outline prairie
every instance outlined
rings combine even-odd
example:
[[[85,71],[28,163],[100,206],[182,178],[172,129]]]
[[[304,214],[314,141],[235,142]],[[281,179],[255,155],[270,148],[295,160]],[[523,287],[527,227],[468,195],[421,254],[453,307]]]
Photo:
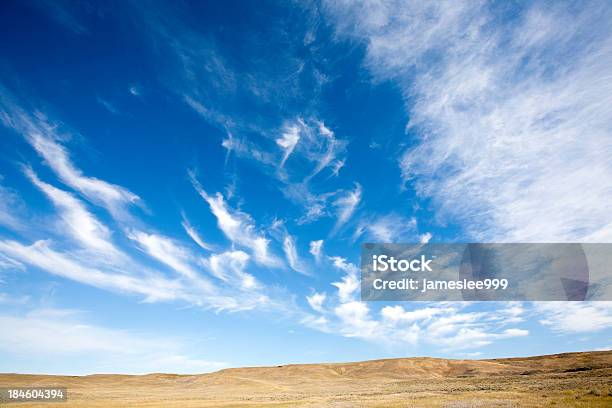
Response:
[[[0,387],[24,387],[59,386],[68,388],[68,401],[60,403],[29,403],[9,404],[18,407],[149,407],[430,407],[464,408],[473,407],[612,407],[612,351],[571,353],[533,357],[478,360],[454,360],[431,358],[407,358],[376,360],[350,363],[285,365],[273,367],[232,368],[206,374],[192,375],[160,374],[138,375],[120,375],[100,374],[84,376],[61,376],[18,374],[0,374]]]

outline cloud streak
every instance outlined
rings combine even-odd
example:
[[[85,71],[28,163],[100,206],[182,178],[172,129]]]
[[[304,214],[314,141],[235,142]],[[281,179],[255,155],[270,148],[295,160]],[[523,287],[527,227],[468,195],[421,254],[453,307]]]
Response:
[[[218,193],[214,196],[209,195],[203,188],[193,173],[189,173],[190,179],[194,188],[198,193],[208,204],[212,213],[217,219],[217,223],[220,230],[233,242],[250,249],[254,256],[256,261],[264,265],[276,267],[281,265],[280,260],[269,251],[269,240],[257,232],[251,217],[247,214],[242,212],[230,209],[227,205],[221,193]]]
[[[135,277],[125,273],[117,273],[110,270],[103,270],[104,264],[98,267],[82,263],[82,258],[77,254],[73,255],[65,254],[51,248],[48,241],[38,241],[31,245],[24,245],[18,242],[10,240],[0,240],[0,252],[20,261],[25,264],[41,269],[49,273],[99,288],[126,293],[139,294],[145,296],[147,301],[164,301],[181,299],[194,301],[192,297],[185,292],[178,281],[167,279],[159,275],[152,274],[148,276]]]
[[[68,227],[71,235],[86,248],[105,253],[111,256],[120,256],[119,251],[115,247],[110,240],[111,233],[107,227],[100,222],[87,210],[82,202],[77,199],[71,194],[55,187],[40,180],[31,168],[25,168],[25,173],[35,186],[41,190],[53,203],[58,209],[64,225]]]
[[[300,139],[299,132],[300,132],[297,126],[293,125],[288,127],[283,134],[281,138],[276,139],[276,144],[281,147],[284,151],[283,157],[279,165],[282,169],[286,161],[293,151],[298,143]]]
[[[92,177],[85,176],[73,163],[67,150],[59,141],[66,138],[70,133],[62,130],[61,124],[51,122],[40,112],[31,115],[26,113],[23,108],[19,106],[7,89],[0,84],[0,119],[6,127],[10,128],[22,135],[25,139],[45,161],[62,182],[84,195],[87,199],[96,204],[104,206],[115,216],[119,218],[124,218],[128,216],[127,207],[140,202],[139,197],[123,187]]]
[[[199,246],[203,249],[209,251],[213,250],[213,246],[205,242],[200,235],[190,223],[188,219],[183,214],[182,216],[183,220],[182,220],[181,224],[183,228],[190,238]]]
[[[298,255],[295,239],[292,235],[286,234],[283,239],[283,250],[285,254],[287,261],[289,265],[293,270],[302,274],[308,275],[308,274]]]
[[[314,258],[317,263],[321,261],[322,254],[323,254],[322,250],[324,242],[323,240],[316,240],[310,242],[310,247],[309,251],[310,253]]]
[[[333,204],[336,208],[336,213],[337,217],[336,222],[332,230],[331,235],[336,234],[344,224],[346,224],[356,210],[362,198],[362,189],[360,184],[356,183],[354,189],[348,192],[334,201]]]
[[[328,14],[336,24],[339,35],[356,38],[366,45],[366,66],[378,80],[395,80],[402,87],[410,117],[406,133],[417,141],[400,156],[400,167],[407,186],[415,188],[420,195],[433,198],[440,215],[462,221],[468,233],[478,240],[537,241],[611,240],[612,216],[605,203],[612,202],[612,191],[608,187],[612,178],[612,140],[609,135],[612,124],[612,82],[605,79],[612,75],[612,32],[610,28],[611,9],[602,2],[590,2],[577,10],[567,4],[527,4],[517,12],[517,19],[506,20],[495,13],[500,10],[485,2],[458,2],[443,4],[407,2],[366,3],[366,12],[351,3],[326,2]]]
[[[471,311],[465,310],[469,305],[456,302],[434,302],[408,309],[401,305],[384,305],[378,310],[372,310],[368,302],[359,302],[358,295],[360,285],[357,267],[342,257],[329,257],[332,266],[343,273],[341,280],[331,284],[337,289],[331,297],[324,292],[318,292],[306,297],[307,303],[316,314],[303,320],[305,324],[315,329],[330,333],[335,333],[393,347],[399,347],[403,350],[406,345],[416,348],[419,344],[431,344],[448,353],[456,353],[460,350],[481,348],[501,340],[528,336],[529,331],[515,326],[522,322],[525,309],[519,304],[510,302],[486,311]]]

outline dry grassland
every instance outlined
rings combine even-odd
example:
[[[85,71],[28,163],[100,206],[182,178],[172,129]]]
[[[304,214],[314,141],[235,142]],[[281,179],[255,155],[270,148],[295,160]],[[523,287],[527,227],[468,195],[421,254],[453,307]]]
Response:
[[[194,375],[155,374],[139,376],[117,375],[62,376],[0,374],[0,387],[17,387],[60,386],[68,388],[68,401],[63,403],[21,403],[9,405],[22,408],[39,406],[48,408],[99,407],[177,407],[436,407],[457,408],[482,407],[612,407],[612,351],[578,353],[522,358],[483,360],[451,360],[428,358],[387,359],[352,363],[293,365],[228,369],[208,374]]]

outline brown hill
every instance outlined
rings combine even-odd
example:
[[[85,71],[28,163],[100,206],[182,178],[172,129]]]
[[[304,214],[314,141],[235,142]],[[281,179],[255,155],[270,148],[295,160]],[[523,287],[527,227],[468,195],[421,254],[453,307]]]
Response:
[[[116,375],[64,376],[0,374],[0,387],[27,387],[60,386],[68,388],[69,401],[61,407],[112,407],[116,406],[149,407],[274,406],[410,406],[438,407],[501,406],[541,406],[546,405],[604,407],[612,407],[612,351],[561,354],[535,357],[480,360],[452,360],[432,358],[407,358],[376,360],[352,363],[287,365],[274,367],[231,368],[208,374],[194,375],[155,374],[138,376]],[[19,404],[20,408],[37,405]],[[50,407],[55,404],[46,403],[40,406]]]

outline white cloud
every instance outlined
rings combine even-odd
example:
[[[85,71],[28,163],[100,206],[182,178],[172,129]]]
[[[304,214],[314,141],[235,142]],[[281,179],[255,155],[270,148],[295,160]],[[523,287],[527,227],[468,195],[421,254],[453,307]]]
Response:
[[[367,237],[373,239],[378,242],[386,243],[397,242],[414,236],[416,230],[417,222],[414,217],[408,218],[393,213],[384,216],[372,217],[366,217],[359,222],[355,232],[352,237],[356,239],[364,233],[366,233]]]
[[[326,191],[320,186],[328,179],[322,179],[315,177],[328,168],[330,172],[329,177],[336,176],[347,160],[343,156],[346,150],[347,141],[339,138],[321,121],[315,118],[304,118],[298,117],[286,122],[280,130],[281,136],[274,139],[275,143],[282,148],[282,156],[278,157],[278,152],[268,150],[249,140],[234,137],[230,132],[221,145],[227,149],[228,154],[234,154],[238,157],[249,159],[261,164],[264,172],[273,176],[280,182],[280,190],[288,199],[304,208],[304,213],[298,220],[299,224],[309,223],[331,214],[327,209],[329,199],[342,190]],[[290,155],[293,159],[287,162]],[[274,135],[280,131],[272,131]]]
[[[332,167],[332,176],[336,177],[338,176],[341,169],[345,166],[346,160],[344,159],[342,160],[337,160],[333,162]]]
[[[68,229],[69,233],[82,245],[90,249],[103,252],[108,256],[112,256],[121,257],[122,256],[112,243],[110,239],[111,234],[108,228],[100,222],[86,209],[85,205],[71,194],[55,187],[40,180],[37,176],[30,168],[26,168],[25,173],[35,186],[39,188],[53,203],[58,209],[63,223]]]
[[[304,274],[307,274],[298,255],[295,240],[290,234],[286,234],[283,240],[283,249],[288,263],[291,268],[297,272]]]
[[[373,73],[375,81],[395,80],[403,90],[410,119],[406,134],[418,139],[400,157],[400,166],[405,182],[420,195],[433,199],[438,214],[463,223],[469,235],[481,240],[516,241],[606,241],[612,239],[612,215],[606,203],[612,202],[612,191],[607,187],[612,180],[612,139],[608,136],[612,123],[612,83],[600,80],[611,75],[612,60],[611,9],[600,3],[591,3],[577,11],[566,4],[547,5],[527,4],[510,20],[499,19],[487,2],[455,2],[450,4],[407,2],[371,2],[359,3],[328,1],[323,9],[336,26],[338,36],[356,38],[366,46],[365,66]],[[436,334],[445,339],[440,345],[454,349],[466,344],[485,345],[499,339],[527,335],[523,329],[497,327],[522,321],[522,307],[510,306],[494,312],[479,314],[451,313],[435,320],[438,324],[424,329],[421,335]],[[543,315],[541,322],[556,331],[569,333],[595,331],[610,327],[609,307],[601,302],[590,304],[567,302],[562,305],[540,304],[533,309]],[[386,309],[398,321],[405,313]],[[428,242],[432,234],[426,233],[420,236],[422,242]]]
[[[190,174],[193,186],[200,195],[209,205],[212,213],[217,218],[217,222],[220,229],[231,241],[250,249],[255,257],[256,262],[269,266],[277,267],[281,264],[278,258],[269,252],[269,240],[257,232],[254,223],[249,215],[240,211],[232,210],[226,205],[222,195],[218,193],[214,196],[210,196],[202,187],[193,174]]]
[[[72,194],[44,182],[28,167],[25,171],[32,183],[47,195],[58,209],[60,217],[65,225],[50,234],[66,238],[64,231],[68,230],[69,239],[38,241],[31,245],[12,240],[0,240],[0,267],[13,269],[38,268],[52,274],[114,292],[144,295],[146,302],[180,300],[189,304],[222,310],[238,311],[258,308],[291,312],[293,305],[285,301],[286,295],[281,287],[263,288],[252,275],[244,271],[249,256],[239,250],[213,255],[208,260],[195,255],[180,241],[158,234],[143,232],[147,225],[127,213],[125,206],[140,199],[123,188],[95,178],[83,176],[81,170],[74,166],[66,149],[59,141],[71,135],[60,130],[60,124],[52,124],[40,114],[27,115],[14,101],[11,95],[0,85],[0,119],[7,126],[22,134],[64,183],[72,187],[91,200],[108,208],[131,240],[137,243],[140,249],[164,265],[163,273],[150,268],[116,247],[111,240],[111,231],[104,225]],[[203,197],[207,197],[224,233],[239,244],[249,247],[254,253],[256,261],[269,266],[281,266],[282,262],[268,251],[268,239],[257,233],[249,215],[236,211],[232,211],[225,206],[222,196],[208,197],[194,179],[194,185]],[[203,248],[213,250],[199,235],[183,216],[183,226],[192,239]],[[230,281],[222,279],[221,272],[236,279]],[[220,281],[215,281],[202,274],[208,272]],[[2,205],[8,201],[3,193],[0,197]],[[226,262],[225,270],[221,271],[219,262]],[[282,300],[278,301],[271,296],[278,295]],[[11,225],[18,230],[21,225]],[[72,248],[76,242],[80,248]],[[168,274],[176,273],[171,279]]]
[[[339,257],[329,257],[335,267],[345,272],[345,274],[342,278],[341,282],[335,282],[331,285],[338,287],[338,296],[341,303],[346,303],[356,299],[356,292],[359,288],[358,270],[356,266],[346,261],[346,259]]]
[[[367,302],[360,302],[356,293],[359,289],[358,268],[341,257],[329,257],[334,267],[345,273],[340,282],[331,283],[338,289],[335,295],[330,297],[323,293],[316,293],[306,298],[310,306],[325,321],[318,321],[316,316],[309,316],[302,321],[309,327],[329,333],[338,333],[347,337],[355,337],[376,343],[394,347],[417,346],[421,343],[433,345],[444,351],[459,355],[458,350],[470,349],[483,347],[504,339],[527,336],[529,331],[513,326],[523,321],[521,316],[526,312],[521,303],[515,302],[500,303],[483,311],[474,312],[466,311],[470,304],[466,302],[434,302],[408,309],[401,305],[384,305],[378,312]]]
[[[142,92],[140,87],[136,85],[133,85],[128,88],[129,93],[134,96],[138,96],[137,97],[142,95]]]
[[[21,201],[16,193],[0,184],[0,225],[8,227],[12,229],[22,229],[22,223],[16,215],[16,213],[22,205]],[[0,174],[0,182],[4,179]]]
[[[284,167],[289,156],[296,155],[295,166],[288,172],[302,183],[308,183],[325,169],[331,168],[331,175],[337,175],[340,169],[345,164],[345,158],[341,157],[346,152],[347,141],[336,137],[335,133],[331,130],[321,121],[315,118],[304,118],[298,117],[286,122],[281,129],[281,137],[275,138],[275,142],[282,150],[282,156],[278,162],[273,159],[275,153],[271,153],[246,140],[235,139],[231,134],[221,143],[225,148],[241,157],[255,160],[266,166],[277,170]],[[284,170],[274,174],[286,183],[291,183],[287,174]],[[304,177],[303,172],[304,163],[310,169],[309,173]]]
[[[196,295],[197,303],[212,307],[218,310],[247,310],[259,307],[269,306],[272,302],[254,276],[244,271],[250,257],[244,251],[230,251],[212,254],[208,259],[197,258],[188,250],[175,241],[163,236],[136,231],[132,231],[128,237],[138,242],[147,253],[186,278],[185,285]],[[198,265],[205,266],[212,275],[223,282],[223,286],[217,285],[199,273]]]
[[[340,330],[343,335],[347,337],[358,337],[367,339],[376,338],[383,338],[385,334],[380,328],[380,324],[371,318],[369,308],[365,302],[355,301],[350,301],[345,303],[341,303],[336,307],[334,311],[336,315],[340,320],[341,324]]]
[[[75,167],[66,149],[59,141],[70,135],[61,129],[60,124],[52,123],[41,113],[30,115],[26,114],[4,87],[0,86],[0,119],[4,124],[22,135],[45,161],[48,166],[55,172],[62,182],[78,191],[93,202],[104,206],[117,217],[126,217],[126,206],[140,202],[139,197],[123,187],[92,177],[84,176],[81,170]]]
[[[478,348],[489,345],[496,340],[527,336],[530,333],[526,330],[520,329],[507,329],[499,333],[493,332],[488,332],[482,329],[464,328],[460,328],[458,331],[449,336],[438,338],[437,337],[436,342],[443,346],[448,350],[458,350]]]
[[[432,234],[430,232],[426,232],[426,233],[420,235],[419,237],[420,243],[425,244],[429,243],[430,239],[432,238]]]
[[[328,192],[320,194],[312,193],[310,185],[306,182],[301,182],[299,183],[295,183],[287,184],[282,192],[288,199],[302,207],[304,211],[302,215],[297,221],[298,224],[308,224],[326,216],[330,215],[328,209],[327,209],[330,198],[338,193],[337,191]]]
[[[274,156],[270,153],[263,150],[247,140],[240,139],[235,137],[229,132],[227,136],[222,142],[222,146],[227,150],[228,155],[232,153],[240,157],[248,158],[256,161],[264,165],[272,167],[276,167],[276,162]]]
[[[307,315],[301,319],[300,323],[307,327],[320,331],[324,333],[332,333],[332,331],[329,327],[329,322],[327,318],[323,316]]]
[[[9,257],[2,253],[0,253],[0,269],[17,270],[23,270],[25,269],[23,264]],[[2,282],[1,278],[0,280],[0,284]]]
[[[312,172],[307,176],[306,181],[313,178],[326,168],[331,167],[332,171],[330,175],[337,176],[339,171],[344,165],[345,159],[338,158],[346,151],[347,141],[337,138],[334,132],[321,121],[315,119],[313,124],[309,126],[306,122],[300,121],[305,132],[304,132],[309,143],[305,143],[306,148],[303,155],[316,165]]]
[[[238,283],[241,288],[247,290],[257,289],[260,286],[254,276],[244,271],[250,258],[248,254],[242,251],[228,251],[218,254],[214,254],[210,256],[207,263],[213,275],[227,283],[234,284]]]
[[[539,302],[535,304],[535,310],[539,312],[542,316],[540,323],[551,328],[554,331],[562,333],[578,333],[595,332],[607,329],[612,328],[612,302]]]
[[[300,139],[300,131],[299,126],[293,125],[287,127],[283,133],[281,138],[276,139],[276,144],[282,148],[284,152],[283,157],[280,163],[280,167],[283,167],[286,161],[293,151],[298,143]]]
[[[454,308],[427,307],[408,311],[404,309],[404,307],[398,305],[396,306],[386,306],[382,308],[381,315],[383,319],[392,323],[392,324],[405,323],[411,323],[425,320],[429,321],[433,318],[442,314],[446,314],[450,312],[454,312]]]
[[[233,120],[220,112],[214,109],[207,107],[199,101],[188,95],[184,95],[183,99],[185,103],[201,116],[210,123],[221,127],[221,129],[226,130],[231,129],[235,125]]]
[[[190,280],[193,284],[197,284],[200,288],[209,293],[213,293],[215,290],[214,286],[199,274],[191,264],[193,258],[187,249],[183,248],[176,242],[166,237],[156,234],[150,234],[140,231],[135,230],[128,232],[128,238],[137,242],[146,253],[169,267],[173,270]]]
[[[205,242],[200,235],[190,223],[188,219],[183,215],[183,219],[181,224],[183,228],[190,238],[199,246],[203,249],[209,251],[213,250],[213,246]]]
[[[333,203],[337,210],[337,220],[332,231],[332,235],[336,233],[351,217],[355,211],[361,200],[362,196],[362,187],[356,182],[354,190],[348,192],[334,201]]]
[[[95,259],[83,259],[80,253],[66,254],[53,250],[46,241],[38,241],[29,246],[23,245],[15,241],[7,240],[0,240],[0,252],[23,263],[42,269],[52,274],[93,286],[110,290],[144,295],[148,301],[184,299],[193,300],[183,289],[178,281],[170,280],[155,274],[136,276],[110,271],[102,270],[103,265],[99,267],[84,264]]]
[[[74,167],[65,149],[60,145],[51,139],[35,133],[28,135],[28,139],[32,145],[45,160],[49,166],[53,169],[63,182],[80,192],[94,202],[103,204],[107,208],[115,215],[120,215],[125,205],[138,202],[140,198],[124,188],[96,178],[83,176],[80,170]]]
[[[612,139],[608,136],[612,123],[612,82],[601,80],[612,75],[612,30],[609,24],[612,12],[604,3],[590,3],[578,10],[563,3],[552,5],[528,4],[511,20],[500,19],[486,2],[421,3],[400,1],[388,3],[327,2],[325,8],[337,26],[338,35],[361,39],[367,48],[365,63],[377,80],[396,80],[402,88],[410,110],[409,135],[418,135],[418,143],[405,151],[401,158],[403,177],[423,196],[432,197],[440,214],[464,223],[472,236],[481,239],[527,242],[593,240],[612,240],[612,214],[607,203],[612,202],[612,190],[607,187],[612,180]]]
[[[110,263],[95,253],[92,254],[72,251],[64,253],[52,249],[48,241],[39,241],[27,247],[15,241],[0,240],[0,254],[25,264],[65,278],[113,292],[143,295],[148,302],[169,301],[182,301],[189,304],[221,310],[238,311],[259,308],[280,310],[288,307],[270,298],[275,291],[264,292],[254,278],[225,257],[227,272],[239,277],[239,281],[231,281],[221,286],[215,285],[206,277],[199,274],[194,264],[199,264],[218,274],[218,269],[213,271],[210,263],[197,259],[184,248],[165,237],[139,232],[131,232],[131,238],[139,243],[147,253],[172,269],[178,276],[174,278],[169,278],[159,272],[151,271],[142,265],[129,260],[124,263]]]
[[[99,104],[105,108],[108,112],[114,115],[120,115],[121,113],[117,107],[112,103],[107,100],[97,96],[96,100]]]
[[[326,294],[324,293],[314,293],[313,295],[309,296],[306,297],[308,303],[312,309],[320,313],[325,313],[324,307],[324,303],[326,299]]]
[[[316,262],[320,262],[322,254],[322,250],[324,242],[323,240],[315,240],[310,242],[310,247],[309,251],[312,256],[314,257]]]

